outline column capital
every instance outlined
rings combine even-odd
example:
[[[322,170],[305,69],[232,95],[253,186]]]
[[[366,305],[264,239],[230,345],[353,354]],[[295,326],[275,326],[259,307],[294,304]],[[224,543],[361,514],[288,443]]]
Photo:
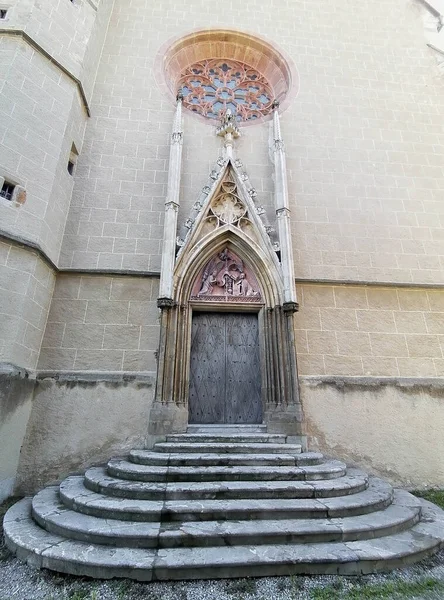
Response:
[[[169,309],[173,308],[176,304],[174,300],[171,298],[163,297],[157,299],[157,307],[161,309]]]

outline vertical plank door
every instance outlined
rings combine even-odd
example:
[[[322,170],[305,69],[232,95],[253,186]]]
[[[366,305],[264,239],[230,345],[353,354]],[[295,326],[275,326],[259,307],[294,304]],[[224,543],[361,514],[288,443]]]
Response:
[[[194,423],[235,424],[260,423],[262,419],[261,386],[259,348],[258,321],[256,314],[229,313],[197,313],[193,314],[190,367],[189,422]]]

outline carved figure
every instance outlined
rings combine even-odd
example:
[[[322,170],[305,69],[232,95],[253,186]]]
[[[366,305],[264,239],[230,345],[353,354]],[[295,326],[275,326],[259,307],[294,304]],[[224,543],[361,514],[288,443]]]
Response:
[[[203,280],[201,289],[198,293],[198,296],[211,295],[213,287],[216,284],[217,280],[217,271],[213,271],[212,273],[205,277],[205,274],[204,276],[204,280]]]
[[[195,287],[194,298],[199,298],[205,301],[210,300],[233,302],[246,301],[260,301],[261,295],[257,290],[257,283],[253,275],[245,268],[242,260],[227,248],[222,249],[207,263],[200,280],[200,289]]]

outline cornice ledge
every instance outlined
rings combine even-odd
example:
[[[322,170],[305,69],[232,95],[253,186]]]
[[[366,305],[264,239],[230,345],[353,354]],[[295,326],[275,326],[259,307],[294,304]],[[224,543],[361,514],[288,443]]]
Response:
[[[36,377],[38,382],[51,380],[61,383],[87,383],[108,382],[117,384],[136,383],[144,383],[150,385],[154,385],[157,373],[149,371],[98,371],[54,370],[43,370],[37,372]]]
[[[12,243],[23,248],[36,252],[43,261],[54,271],[58,274],[69,274],[102,275],[118,276],[147,277],[160,278],[160,271],[144,271],[129,269],[114,269],[84,268],[82,269],[73,267],[59,268],[46,253],[38,242],[28,239],[16,234],[0,229],[0,241],[8,243]]]
[[[68,69],[64,66],[46,50],[32,37],[22,29],[16,29],[0,28],[0,35],[7,35],[20,37],[35,50],[46,58],[51,62],[68,77],[75,83],[81,96],[84,107],[89,118],[91,116],[91,112],[87,98],[81,81]]]
[[[319,278],[295,278],[296,284],[340,286],[355,286],[378,287],[404,288],[429,289],[444,289],[444,283],[421,282],[407,282],[360,280],[351,280]]]
[[[440,398],[444,389],[444,377],[409,377],[389,376],[385,377],[381,376],[341,376],[327,375],[305,376],[300,375],[299,378],[300,383],[308,387],[331,386],[343,390],[352,388],[356,389],[363,388],[372,389],[372,388],[392,386],[407,390],[415,388],[429,388],[430,391],[435,390],[440,390]]]

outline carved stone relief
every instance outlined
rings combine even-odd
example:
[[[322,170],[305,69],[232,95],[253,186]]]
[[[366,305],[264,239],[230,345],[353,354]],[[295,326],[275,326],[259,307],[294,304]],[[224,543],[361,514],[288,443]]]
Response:
[[[218,302],[262,302],[262,297],[258,283],[250,268],[235,254],[227,248],[225,248],[210,259],[197,278],[194,284],[191,296],[191,300],[197,301]]]
[[[199,237],[199,240],[212,231],[222,226],[229,225],[236,227],[243,231],[247,236],[257,242],[257,234],[248,214],[248,210],[238,194],[237,187],[231,172],[229,171],[226,178],[222,181],[220,191],[215,197],[202,224]],[[257,207],[258,214],[262,207]]]

